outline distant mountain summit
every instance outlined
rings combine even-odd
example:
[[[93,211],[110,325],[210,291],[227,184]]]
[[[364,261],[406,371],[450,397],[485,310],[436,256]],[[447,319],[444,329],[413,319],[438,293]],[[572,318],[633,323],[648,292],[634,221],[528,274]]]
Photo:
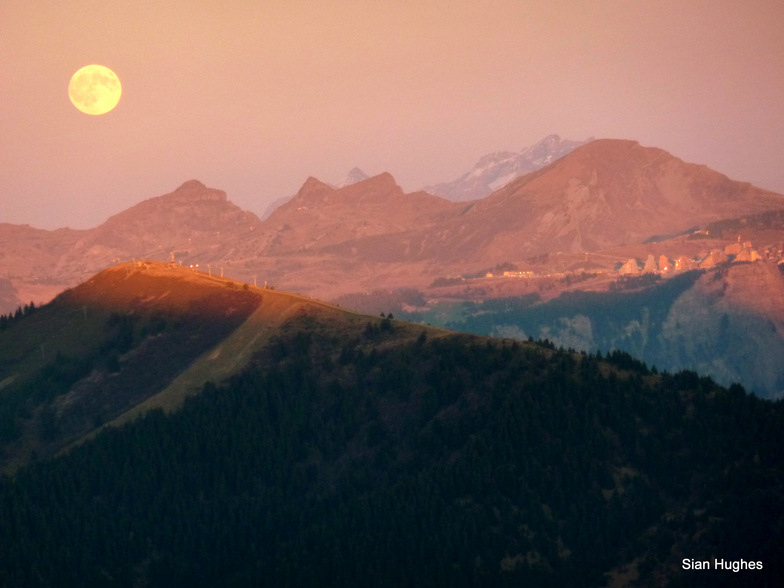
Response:
[[[341,188],[353,185],[370,178],[364,171],[357,167],[353,167],[347,174],[337,185],[325,184],[311,177],[306,181],[306,185],[310,182],[315,181],[328,187],[333,188]],[[279,208],[302,193],[296,195],[279,198],[270,203],[261,217],[263,221],[270,216]]]
[[[245,238],[262,222],[255,214],[241,209],[230,201],[224,191],[208,187],[197,180],[189,180],[170,193],[150,198],[114,215],[95,228],[82,230],[62,229],[49,231],[23,226],[0,224],[0,257],[4,258],[3,272],[12,284],[0,283],[0,313],[11,311],[17,303],[12,296],[19,296],[19,302],[49,300],[60,291],[114,264],[136,258],[154,258],[160,260],[170,260],[173,254],[179,260],[187,259],[198,249],[201,263],[209,263],[214,256],[225,257],[222,245]]]
[[[183,252],[189,250],[193,242],[214,243],[220,242],[220,234],[237,235],[246,233],[261,222],[257,216],[240,208],[228,200],[224,191],[208,187],[195,179],[184,183],[173,192],[146,200],[109,218],[106,222],[83,235],[61,259],[58,265],[62,266],[81,267],[83,274],[90,274],[105,268],[107,264],[139,256],[150,256],[157,252],[165,258],[175,251]]]
[[[471,170],[453,181],[426,186],[422,191],[456,202],[474,200],[485,197],[519,177],[542,168],[563,157],[578,147],[593,140],[593,137],[582,141],[565,140],[556,134],[551,134],[533,145],[518,152],[501,151],[483,155]],[[342,188],[363,182],[371,177],[361,169],[354,166],[337,185],[325,184],[335,188]],[[276,210],[295,197],[285,197],[276,200],[268,206],[261,218],[266,219]]]
[[[352,185],[365,180],[370,177],[364,171],[357,167],[355,167],[350,170],[346,176],[342,181],[337,184],[339,188],[347,186]]]
[[[521,176],[540,169],[563,157],[578,147],[594,139],[592,138],[582,141],[572,141],[563,139],[558,135],[552,134],[533,145],[518,152],[501,151],[485,155],[476,163],[472,170],[455,180],[425,187],[423,191],[455,201],[465,201],[483,198]]]
[[[275,210],[264,222],[262,230],[258,231],[255,240],[255,252],[267,255],[311,251],[366,237],[401,233],[417,228],[428,227],[446,211],[455,206],[446,200],[421,192],[406,195],[390,173],[382,173],[342,187],[336,188],[313,177],[308,178],[295,196]]]

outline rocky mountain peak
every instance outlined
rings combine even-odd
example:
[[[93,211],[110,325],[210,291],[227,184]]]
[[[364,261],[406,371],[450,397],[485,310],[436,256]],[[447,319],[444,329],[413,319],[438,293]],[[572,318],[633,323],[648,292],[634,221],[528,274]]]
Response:
[[[365,180],[370,177],[364,171],[357,167],[353,167],[347,174],[344,178],[338,185],[338,187],[343,187],[347,186],[352,185]]]
[[[578,147],[593,141],[593,136],[584,141],[575,141],[565,140],[556,134],[551,134],[535,144],[522,150],[520,154],[523,158],[531,163],[536,168],[542,167],[566,155]]]
[[[480,158],[472,169],[472,173],[474,173],[495,165],[501,162],[515,158],[516,154],[515,152],[507,151],[499,151],[484,155]]]
[[[301,206],[308,203],[313,203],[323,198],[325,195],[334,193],[336,189],[326,183],[321,181],[314,177],[310,176],[303,184],[295,196],[286,204]]]
[[[226,201],[228,197],[224,191],[208,187],[198,180],[193,179],[185,182],[181,185],[172,193],[162,196],[163,199],[168,199],[179,202],[186,202],[196,200],[203,200]]]
[[[359,175],[356,176],[357,181],[339,188],[335,188],[313,177],[307,179],[294,198],[284,205],[286,209],[330,205],[340,203],[349,204],[356,198],[366,199],[382,195],[390,195],[394,193],[403,193],[391,174],[384,172],[375,176],[359,180]]]
[[[201,181],[194,179],[186,181],[175,190],[175,192],[184,192],[188,191],[203,190],[207,188]]]
[[[349,188],[354,185],[362,183],[364,188],[375,186],[393,187],[397,187],[396,179],[388,172],[383,172],[374,176],[365,178],[344,188]]]
[[[381,204],[386,204],[389,198],[396,198],[403,195],[403,191],[391,174],[387,172],[379,174],[341,188],[337,191],[341,200],[348,204],[356,204],[373,202],[378,200]]]

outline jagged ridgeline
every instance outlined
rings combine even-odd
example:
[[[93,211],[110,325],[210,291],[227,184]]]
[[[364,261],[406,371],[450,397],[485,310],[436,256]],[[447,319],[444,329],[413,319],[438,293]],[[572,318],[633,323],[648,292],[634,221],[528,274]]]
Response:
[[[138,418],[104,430],[54,457],[30,461],[0,481],[0,583],[4,586],[305,586],[412,586],[783,585],[784,571],[779,555],[784,533],[784,413],[782,403],[762,400],[736,386],[726,389],[692,372],[658,374],[619,351],[606,358],[557,350],[545,343],[519,342],[453,333],[383,317],[362,316],[288,294],[227,284],[201,274],[172,276],[158,290],[153,286],[166,270],[152,266],[110,275],[126,286],[114,300],[102,325],[129,345],[117,345],[116,365],[105,367],[98,360],[78,382],[124,373],[135,356],[166,336],[174,317],[157,330],[141,309],[191,293],[191,303],[169,308],[193,329],[212,312],[183,312],[207,304],[202,297],[216,287],[255,298],[249,313],[166,380],[137,407]],[[15,416],[25,434],[5,446],[8,460],[36,434],[29,424],[47,407],[55,424],[76,384],[25,401],[29,413]],[[762,562],[763,569],[734,572],[683,570],[682,559]],[[0,391],[6,404],[26,364],[19,358],[3,362],[3,382],[14,368],[20,375]],[[21,318],[0,335],[15,330],[17,337],[52,309],[49,305]],[[78,317],[84,325],[94,308],[80,305]],[[186,381],[200,384],[198,393],[182,394]],[[157,397],[161,408],[141,410]],[[219,363],[231,355],[240,367]],[[83,357],[74,343],[69,358]]]

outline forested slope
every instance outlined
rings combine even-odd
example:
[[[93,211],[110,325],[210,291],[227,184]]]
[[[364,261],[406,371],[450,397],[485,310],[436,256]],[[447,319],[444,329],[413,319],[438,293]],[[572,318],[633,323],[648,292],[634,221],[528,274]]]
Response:
[[[458,335],[434,337],[423,329],[418,341],[402,344],[396,338],[402,323],[371,318],[363,334],[348,340],[312,318],[294,317],[246,371],[222,385],[208,385],[173,415],[154,410],[135,422],[106,432],[61,457],[32,465],[0,481],[0,584],[7,586],[523,586],[597,586],[615,581],[650,586],[783,585],[784,575],[779,549],[784,540],[784,414],[782,405],[747,395],[739,385],[727,390],[693,373],[655,374],[622,352],[606,359],[557,351],[547,346]],[[761,561],[763,570],[737,572],[683,571],[681,559],[715,559]]]

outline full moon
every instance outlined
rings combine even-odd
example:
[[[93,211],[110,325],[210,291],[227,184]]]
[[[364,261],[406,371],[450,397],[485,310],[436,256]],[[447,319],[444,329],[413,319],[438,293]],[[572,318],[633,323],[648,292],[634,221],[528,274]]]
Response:
[[[118,76],[109,68],[99,65],[88,65],[78,70],[71,78],[68,89],[69,98],[75,107],[82,112],[91,115],[102,115],[114,109],[120,100],[122,90]]]

